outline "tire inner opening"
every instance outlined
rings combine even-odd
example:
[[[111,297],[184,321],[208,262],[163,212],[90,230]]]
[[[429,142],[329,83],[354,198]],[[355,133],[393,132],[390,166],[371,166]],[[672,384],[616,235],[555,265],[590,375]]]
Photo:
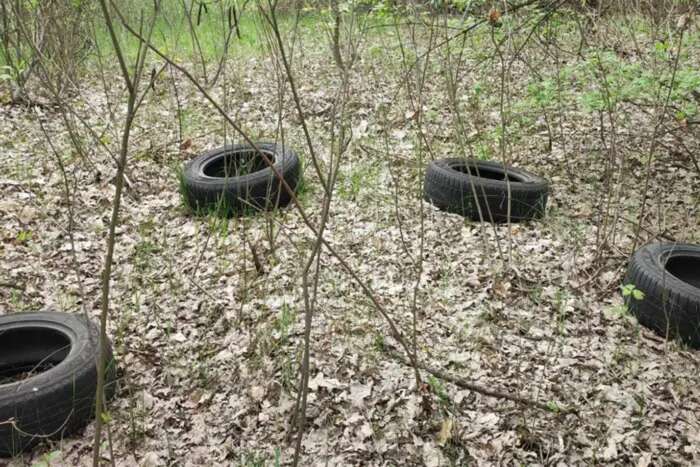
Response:
[[[458,165],[453,168],[460,172],[467,174],[471,176],[503,181],[506,181],[506,176],[505,172],[498,170],[489,168],[479,167],[477,171],[477,166],[469,165]],[[508,174],[507,180],[512,182],[518,182],[519,180],[512,175],[513,174]]]
[[[269,166],[257,151],[248,150],[250,151],[237,151],[224,154],[223,157],[217,157],[206,165],[203,170],[204,174],[210,177],[216,177],[220,178],[233,177],[244,175],[265,169]],[[274,162],[274,154],[268,151],[263,151],[268,158]]]
[[[682,256],[672,256],[666,263],[666,270],[675,277],[697,288],[700,288],[700,257]]]
[[[0,385],[18,382],[48,370],[63,361],[69,353],[71,348],[71,342],[67,335],[53,329],[34,327],[25,327],[0,331]]]

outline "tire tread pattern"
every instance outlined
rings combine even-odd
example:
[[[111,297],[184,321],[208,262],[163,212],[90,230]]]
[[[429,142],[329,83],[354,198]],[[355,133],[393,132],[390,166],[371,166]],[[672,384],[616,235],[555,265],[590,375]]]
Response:
[[[51,312],[13,313],[0,316],[0,336],[6,329],[22,327],[46,327],[66,330],[77,352],[69,354],[64,361],[47,371],[18,382],[0,384],[0,457],[17,455],[45,438],[57,439],[75,432],[89,422],[94,415],[97,374],[96,361],[99,345],[99,329],[82,315]],[[107,345],[107,366],[105,398],[113,397],[115,372],[112,359],[111,345]]]
[[[196,212],[205,212],[209,210],[217,210],[222,206],[224,215],[237,215],[253,210],[269,210],[289,205],[291,197],[270,167],[245,175],[223,178],[206,176],[203,171],[204,166],[216,158],[223,157],[234,152],[251,152],[254,148],[245,144],[223,146],[207,152],[188,162],[183,173],[184,193],[187,204]],[[300,160],[294,152],[275,143],[257,143],[258,148],[273,157],[273,164],[290,187],[295,190],[301,173]]]
[[[465,216],[477,221],[504,222],[508,221],[508,183],[510,186],[510,220],[516,222],[541,217],[544,213],[548,196],[548,183],[542,178],[523,170],[504,166],[496,162],[468,159],[451,158],[432,161],[426,170],[424,185],[424,198],[443,210]],[[507,173],[514,180],[507,183],[506,181],[474,176],[456,169],[456,167],[466,165],[493,172]]]
[[[637,317],[639,323],[651,329],[663,337],[677,338],[691,347],[700,348],[700,289],[674,276],[666,270],[664,265],[670,255],[690,255],[700,259],[700,246],[690,244],[670,243],[662,244],[656,243],[640,247],[631,258],[623,284],[632,284],[644,293],[644,297],[641,301],[629,296],[625,297],[625,302],[630,312]]]

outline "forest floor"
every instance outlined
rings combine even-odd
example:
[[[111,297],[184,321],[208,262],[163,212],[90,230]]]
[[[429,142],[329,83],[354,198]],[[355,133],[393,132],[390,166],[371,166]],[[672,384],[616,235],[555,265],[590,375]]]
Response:
[[[543,410],[473,392],[422,373],[425,384],[416,392],[413,369],[390,356],[388,349],[400,349],[380,315],[332,256],[321,256],[317,312],[313,321],[308,430],[303,442],[302,465],[572,465],[576,464],[691,465],[700,463],[700,353],[657,337],[625,312],[620,291],[642,202],[648,204],[638,244],[671,238],[698,243],[700,183],[691,162],[673,152],[673,139],[658,147],[647,171],[650,138],[656,123],[654,115],[620,103],[616,155],[601,141],[600,114],[573,108],[555,116],[553,140],[542,116],[520,126],[507,149],[511,163],[546,177],[552,186],[544,220],[492,227],[440,211],[421,199],[421,169],[430,158],[465,155],[446,99],[442,55],[438,54],[424,90],[423,123],[431,151],[417,138],[416,120],[402,88],[399,50],[391,33],[371,35],[352,75],[352,142],[342,163],[326,235],[328,240],[369,285],[407,337],[411,335],[415,299],[417,344],[422,362],[482,385],[561,408],[576,408],[576,415]],[[187,159],[222,143],[224,124],[189,82],[165,71],[137,117],[118,232],[109,327],[119,370],[119,391],[109,404],[112,447],[117,465],[275,465],[291,461],[294,443],[287,437],[295,399],[304,327],[300,272],[315,239],[294,209],[228,221],[193,216],[182,206],[177,171]],[[0,105],[0,313],[48,309],[99,314],[99,283],[114,187],[114,164],[106,152],[87,139],[89,162],[76,157],[58,113],[51,109]],[[226,98],[232,116],[259,141],[278,138],[277,86],[270,58],[247,55],[233,58],[213,94]],[[302,103],[322,159],[329,158],[329,112],[337,82],[326,43],[301,35],[296,63]],[[70,104],[111,148],[118,147],[123,95],[110,69],[107,93],[98,72],[88,73]],[[49,451],[57,465],[89,465],[94,428],[91,424],[81,434],[44,445],[9,464],[39,463]],[[288,144],[303,156],[306,165],[303,203],[317,220],[322,193],[309,162],[298,118],[288,93],[281,112]],[[74,250],[68,237],[69,215],[63,175],[39,121],[65,163],[68,179],[75,182]],[[524,97],[533,72],[518,62],[513,65],[510,93],[513,102]],[[470,108],[469,130],[498,127],[498,110]],[[497,60],[465,78],[465,88],[499,79]],[[685,144],[699,155],[697,130],[689,129]],[[255,269],[250,244],[262,259],[263,273]],[[539,112],[514,105],[514,113]],[[422,255],[422,274],[413,264]],[[687,66],[698,63],[697,48]],[[642,189],[651,173],[646,200]]]

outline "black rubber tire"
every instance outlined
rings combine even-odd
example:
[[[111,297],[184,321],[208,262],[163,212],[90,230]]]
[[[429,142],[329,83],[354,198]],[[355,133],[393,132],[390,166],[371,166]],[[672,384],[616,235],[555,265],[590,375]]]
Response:
[[[82,315],[54,312],[38,312],[34,313],[16,313],[0,316],[0,376],[7,380],[10,376],[36,368],[38,362],[56,364],[40,373],[15,381],[10,381],[0,385],[0,457],[15,456],[45,438],[58,439],[75,432],[94,418],[95,396],[97,381],[96,363],[99,353],[99,328]],[[111,348],[108,344],[107,352],[106,397],[111,397],[114,392],[114,367]]]
[[[187,204],[197,213],[215,212],[226,216],[239,215],[259,210],[269,210],[288,205],[292,198],[271,169],[260,156],[256,156],[263,168],[240,176],[211,176],[206,173],[209,168],[219,164],[224,165],[230,158],[255,152],[251,145],[238,144],[216,148],[191,160],[185,167],[183,175],[183,189]],[[257,143],[258,148],[266,154],[291,188],[295,191],[301,171],[299,157],[291,150],[274,143]]]
[[[675,338],[694,348],[700,348],[700,245],[673,243],[652,243],[639,248],[630,259],[624,284],[632,284],[644,293],[643,300],[638,300],[631,296],[625,297],[625,301],[630,312],[637,317],[639,323],[653,330],[661,336]]]
[[[544,215],[549,190],[547,180],[520,169],[505,166],[497,162],[456,158],[433,160],[426,169],[424,184],[424,195],[425,199],[443,210],[461,215],[477,221],[483,220],[489,222],[508,222],[508,189],[506,179],[506,172],[509,181],[511,206],[510,220],[514,222],[538,218]]]

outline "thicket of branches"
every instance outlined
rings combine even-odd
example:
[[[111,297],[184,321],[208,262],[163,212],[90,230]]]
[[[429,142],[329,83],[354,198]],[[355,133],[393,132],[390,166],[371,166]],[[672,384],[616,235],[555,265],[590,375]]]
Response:
[[[295,31],[280,26],[280,14],[302,16],[310,6],[301,2],[177,2],[177,7],[156,0],[153,4],[101,0],[97,6],[92,2],[0,0],[0,47],[5,85],[10,87],[12,104],[46,107],[60,117],[82,164],[92,164],[85,144],[92,144],[111,157],[116,187],[104,249],[100,314],[103,340],[110,317],[110,283],[122,193],[129,182],[130,139],[142,105],[157,79],[165,73],[179,74],[190,82],[218,114],[230,136],[255,146],[255,141],[215,92],[218,86],[227,86],[227,56],[241,34],[239,22],[242,15],[254,15],[274,70],[279,102],[278,138],[284,140],[283,106],[291,105],[304,135],[310,175],[323,191],[315,206],[304,206],[286,184],[298,213],[314,240],[306,248],[306,259],[301,274],[305,332],[299,361],[295,416],[289,430],[296,438],[295,466],[301,459],[301,440],[305,431],[311,348],[310,332],[316,316],[323,255],[334,259],[349,279],[356,283],[388,328],[387,353],[414,368],[416,388],[420,386],[426,371],[492,397],[504,398],[546,410],[565,412],[576,408],[556,407],[445,374],[422,363],[418,345],[423,248],[404,247],[412,262],[406,276],[412,285],[411,322],[400,321],[395,310],[387,309],[372,287],[330,243],[325,235],[339,171],[352,141],[352,102],[357,60],[361,57],[371,15],[381,15],[381,25],[394,31],[403,54],[400,68],[405,110],[415,117],[415,165],[420,168],[434,155],[431,138],[424,128],[422,112],[427,81],[440,79],[454,120],[446,122],[467,157],[475,156],[475,137],[491,142],[493,157],[507,164],[512,160],[515,119],[513,92],[517,85],[512,70],[517,63],[531,68],[531,74],[542,73],[541,85],[532,87],[532,104],[541,110],[553,146],[567,144],[564,127],[567,103],[562,56],[581,61],[595,88],[589,95],[590,112],[599,120],[605,182],[598,210],[600,258],[614,247],[622,218],[635,226],[635,245],[650,231],[663,235],[647,222],[649,183],[653,176],[650,166],[662,146],[697,136],[699,116],[693,106],[697,84],[678,64],[685,51],[683,39],[692,23],[692,2],[664,1],[609,2],[565,0],[506,2],[433,1],[319,2],[335,78],[326,147],[321,147],[308,128],[301,83],[304,77],[295,66]],[[645,75],[647,90],[629,89],[614,58],[604,46],[606,32],[588,28],[599,14],[618,14],[620,25],[626,25],[632,9],[652,15],[663,44],[653,68]],[[486,113],[479,102],[462,100],[472,85],[473,64],[467,63],[461,50],[475,28],[487,28],[490,52],[482,60],[492,62],[497,73],[496,132],[474,136],[468,126],[468,118]],[[630,106],[640,108],[651,121],[653,130],[637,161],[646,166],[645,197],[634,218],[624,209],[623,185],[630,163],[631,154],[619,145],[623,111]],[[71,103],[72,96],[81,92],[81,75],[94,66],[98,68],[107,95],[111,96],[112,77],[118,69],[121,100],[110,103],[123,111],[112,113],[111,126],[120,129],[120,140],[109,143]],[[187,61],[164,47],[154,32],[162,21],[170,21],[176,15],[191,39],[193,58]],[[198,26],[204,14],[217,15],[221,30],[219,56],[212,60],[201,47]],[[100,371],[94,451],[95,466],[101,457],[102,429],[110,407],[101,397],[104,371]],[[570,23],[578,26],[578,50],[565,50],[557,37],[557,18],[576,18]],[[700,173],[694,149],[683,143],[673,163]],[[57,153],[56,162],[64,177],[67,206],[72,206],[77,183]],[[510,268],[511,237],[493,247],[504,268]],[[535,46],[554,69],[542,71],[526,51]],[[99,31],[107,34],[109,46],[97,50]],[[436,77],[435,66],[444,71],[443,77]],[[420,203],[420,195],[409,201]],[[401,229],[401,215],[395,220]]]

